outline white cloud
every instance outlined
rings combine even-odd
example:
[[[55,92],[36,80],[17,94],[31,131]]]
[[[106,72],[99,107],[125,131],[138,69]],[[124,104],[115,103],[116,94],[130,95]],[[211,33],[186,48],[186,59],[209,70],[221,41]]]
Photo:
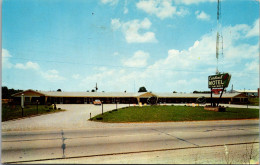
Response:
[[[189,14],[189,10],[182,7],[180,8],[178,8],[180,9],[176,11],[176,15],[180,16],[184,16]]]
[[[11,58],[12,57],[7,49],[2,49],[2,67],[5,68],[12,68],[13,64],[11,62],[10,64],[9,58]]]
[[[118,56],[120,54],[118,52],[114,52],[113,54],[114,56]]]
[[[246,24],[239,24],[232,27],[233,26],[226,27],[227,32],[228,30],[228,35],[233,37],[235,39],[243,38],[258,37],[259,35],[259,19],[258,19],[252,24],[254,25],[250,26]]]
[[[195,12],[197,19],[202,20],[210,21],[208,20],[210,20],[210,16],[203,11],[197,11]]]
[[[110,4],[112,6],[116,5],[118,2],[118,0],[102,0],[100,1],[104,4]]]
[[[128,12],[127,4],[127,0],[125,0],[124,9],[124,14],[127,14]]]
[[[174,0],[176,4],[182,4],[186,5],[197,4],[202,3],[209,2],[213,3],[211,2],[216,2],[216,0]]]
[[[80,75],[78,74],[73,74],[72,77],[74,79],[79,79],[80,77]]]
[[[45,79],[52,82],[57,81],[64,80],[66,79],[58,74],[60,73],[56,70],[55,69],[46,71],[42,71],[39,64],[35,62],[29,61],[23,64],[24,63],[21,63],[11,64],[8,59],[11,57],[12,57],[8,51],[9,50],[3,49],[2,50],[2,62],[3,68],[13,68],[25,70],[32,70],[36,72],[37,74],[41,76]]]
[[[29,70],[33,70],[37,72],[36,73],[41,76],[48,81],[54,82],[58,81],[65,80],[65,78],[59,75],[59,72],[57,70],[53,69],[45,71],[42,71],[42,70],[39,65],[39,64],[34,62],[28,61],[28,62],[24,64],[20,63],[15,64],[14,67],[17,69]]]
[[[208,90],[207,83],[208,75],[215,73],[217,63],[216,56],[216,31],[212,31],[212,32],[203,36],[192,45],[190,47],[183,50],[170,49],[167,54],[162,52],[161,59],[148,66],[147,60],[150,56],[147,52],[137,51],[131,58],[122,60],[122,63],[126,66],[130,66],[135,68],[112,69],[108,68],[96,74],[91,75],[86,78],[82,85],[92,82],[92,84],[97,82],[102,86],[112,91],[123,91],[125,90],[133,92],[134,87],[135,85],[135,93],[139,87],[144,85],[149,91],[153,90],[153,86],[159,89],[152,92],[167,92],[179,89],[183,92],[191,92],[194,90]],[[252,85],[252,87],[257,87],[258,79],[258,74],[256,74],[259,68],[258,60],[259,48],[259,43],[252,45],[243,42],[245,35],[255,26],[243,25],[223,27],[224,45],[224,57],[219,59],[219,70],[222,72],[228,72],[232,74],[231,83],[233,83],[237,86],[249,85],[246,83],[249,78]],[[146,59],[139,63],[140,59]],[[137,68],[143,66],[145,68]]]
[[[153,0],[147,1],[141,0],[136,4],[137,8],[144,11],[149,14],[154,15],[156,15],[158,18],[163,19],[172,17],[173,15],[177,15],[182,16],[187,14],[188,12],[182,8],[182,9],[177,11],[177,7],[176,6],[172,6],[172,1],[170,0]]]
[[[95,67],[94,69],[98,71],[106,71],[107,69],[107,68],[103,66],[101,67]]]
[[[40,68],[38,64],[39,63],[35,63],[33,62],[29,61],[25,64],[19,63],[15,64],[15,66],[14,67],[18,69],[22,69],[26,70],[27,69],[31,69],[38,70]]]
[[[258,64],[257,60],[250,62],[245,64],[246,70],[250,72],[256,72],[257,73],[258,72],[259,74],[259,62]]]
[[[140,51],[135,52],[133,56],[131,58],[123,60],[122,62],[123,64],[124,65],[128,67],[145,67],[147,64],[147,60],[149,57],[149,53],[147,53],[143,51],[139,50]]]
[[[142,29],[147,30],[151,27],[152,24],[148,18],[146,18],[142,21],[136,19],[131,21],[125,22],[120,22],[120,20],[118,19],[112,19],[111,22],[112,29],[116,30],[121,28],[122,31],[125,36],[126,41],[129,43],[142,43],[153,42],[157,42],[155,35],[153,32],[149,32],[140,33],[141,28]]]
[[[117,30],[117,29],[121,28],[121,24],[119,19],[112,19],[111,21],[111,25],[113,30]]]
[[[124,14],[127,14],[128,13],[128,9],[126,8],[124,8]]]
[[[41,72],[41,74],[43,77],[44,78],[49,81],[53,82],[65,80],[65,78],[61,76],[60,76],[58,71],[54,69],[50,70],[45,71],[47,72]]]
[[[258,18],[254,23],[253,27],[250,29],[249,30],[246,36],[247,37],[254,37],[259,36],[259,21],[260,21]]]

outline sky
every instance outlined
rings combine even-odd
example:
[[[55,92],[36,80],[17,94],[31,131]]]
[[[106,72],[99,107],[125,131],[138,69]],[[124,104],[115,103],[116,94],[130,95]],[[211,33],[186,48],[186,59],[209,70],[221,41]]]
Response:
[[[216,74],[216,67],[221,72],[232,74],[229,86],[226,90],[230,90],[232,85],[234,89],[247,89],[256,90],[259,86],[259,0],[221,0],[221,19],[217,25],[217,0],[3,0],[2,5],[2,86],[17,89],[29,89],[47,91],[55,91],[59,88],[63,91],[91,91],[97,83],[99,92],[137,92],[140,86],[145,86],[149,92],[171,92],[175,91],[189,93],[195,91],[208,91],[208,76]],[[219,48],[220,55],[217,61],[216,56],[216,40],[217,30],[223,36]]]

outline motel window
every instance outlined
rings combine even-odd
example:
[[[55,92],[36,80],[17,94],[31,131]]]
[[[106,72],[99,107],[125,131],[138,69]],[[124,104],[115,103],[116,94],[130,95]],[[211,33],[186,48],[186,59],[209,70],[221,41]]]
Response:
[[[25,97],[25,102],[30,102],[30,97]]]

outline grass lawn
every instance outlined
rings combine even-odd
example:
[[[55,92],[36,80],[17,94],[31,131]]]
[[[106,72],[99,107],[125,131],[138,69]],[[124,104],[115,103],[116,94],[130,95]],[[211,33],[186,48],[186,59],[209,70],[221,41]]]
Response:
[[[259,118],[259,109],[254,109],[232,108],[227,108],[225,112],[217,112],[204,110],[203,107],[199,107],[177,106],[147,106],[143,107],[129,107],[121,109],[111,111],[107,112],[102,115],[100,114],[90,119],[94,121],[111,122],[155,122],[178,121],[192,121],[213,120],[217,120],[240,119],[250,119]]]
[[[5,121],[20,118],[22,117],[22,110],[20,105],[14,105],[2,104],[2,121]],[[25,117],[34,116],[32,115],[37,115],[37,105],[26,105],[24,109],[23,116]],[[51,109],[52,110],[48,109],[53,107],[52,106],[42,105],[38,105],[38,114],[54,113],[57,112],[65,111],[66,110],[58,109],[55,110]]]
[[[250,106],[251,105],[258,106],[259,104],[259,98],[257,97],[249,97]]]

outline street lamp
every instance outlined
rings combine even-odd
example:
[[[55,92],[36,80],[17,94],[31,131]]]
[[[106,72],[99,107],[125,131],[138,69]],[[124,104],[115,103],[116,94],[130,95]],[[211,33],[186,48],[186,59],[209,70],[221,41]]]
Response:
[[[103,114],[103,101],[101,101],[102,107],[102,116]]]
[[[247,108],[248,110],[249,99],[249,95],[247,95]]]

